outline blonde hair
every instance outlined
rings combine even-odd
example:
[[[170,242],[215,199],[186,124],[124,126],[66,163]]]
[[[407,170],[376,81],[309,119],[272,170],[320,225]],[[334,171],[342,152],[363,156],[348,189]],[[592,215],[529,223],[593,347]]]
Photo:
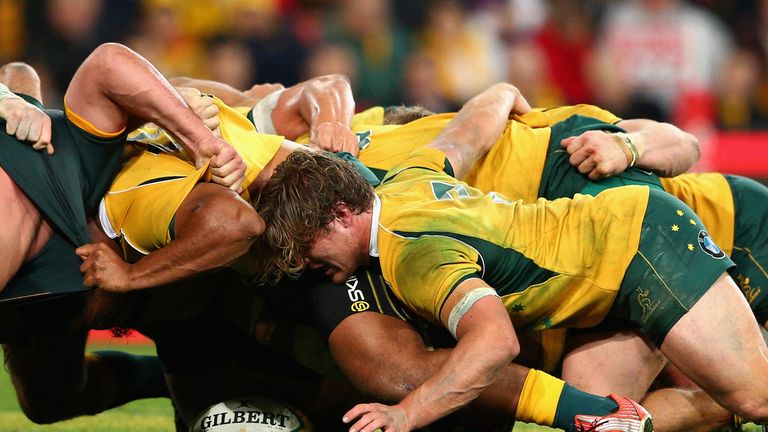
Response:
[[[256,244],[266,266],[262,271],[265,281],[276,282],[284,275],[295,276],[300,274],[304,266],[302,257],[318,234],[325,232],[337,216],[340,204],[344,204],[354,214],[364,213],[372,207],[373,189],[351,164],[332,155],[321,152],[303,151],[294,152],[278,165],[274,173],[263,189],[256,209],[266,223],[265,233]]]

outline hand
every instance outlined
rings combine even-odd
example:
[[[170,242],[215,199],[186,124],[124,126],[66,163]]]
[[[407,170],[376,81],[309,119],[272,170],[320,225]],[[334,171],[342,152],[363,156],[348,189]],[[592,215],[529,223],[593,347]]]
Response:
[[[324,150],[332,152],[348,152],[355,156],[359,153],[359,143],[356,135],[348,127],[337,121],[319,123],[310,130],[310,147]]]
[[[611,135],[601,131],[588,131],[578,136],[566,138],[561,141],[561,145],[570,155],[569,162],[578,169],[580,173],[586,175],[593,180],[597,180],[619,174],[625,171],[629,165],[629,161],[623,148],[614,139]]]
[[[130,273],[131,265],[127,263],[113,250],[108,246],[102,243],[86,244],[76,249],[76,253],[83,261],[79,269],[84,275],[83,285],[88,286],[96,286],[105,290],[115,292],[124,292],[132,290]]]
[[[211,131],[215,130],[219,127],[220,121],[218,117],[219,109],[211,95],[201,93],[198,89],[187,87],[178,87],[176,88],[187,104]]]
[[[37,151],[45,149],[50,156],[54,153],[54,148],[51,142],[51,119],[42,111],[33,105],[20,98],[14,97],[10,97],[0,101],[0,118],[6,119],[6,131],[9,135],[13,135],[19,140],[33,142],[32,147]]]
[[[242,183],[244,179],[246,169],[246,165],[238,153],[227,143],[221,139],[211,135],[211,139],[205,144],[200,147],[200,154],[196,157],[195,164],[199,168],[209,161],[211,168],[213,182],[226,187],[238,193],[242,193]]]
[[[380,428],[383,432],[407,432],[412,430],[405,411],[398,405],[391,406],[375,403],[369,404],[359,404],[354,407],[345,414],[342,420],[345,424],[358,419],[349,429],[350,432],[373,432]]]
[[[532,111],[532,108],[528,102],[525,98],[519,91],[516,87],[517,95],[512,108],[510,112],[509,117],[510,118],[515,115],[523,115],[528,113]]]
[[[257,84],[251,87],[250,89],[243,92],[246,96],[256,99],[261,99],[270,94],[276,91],[281,90],[285,88],[282,84],[276,83],[267,83],[263,84]]]

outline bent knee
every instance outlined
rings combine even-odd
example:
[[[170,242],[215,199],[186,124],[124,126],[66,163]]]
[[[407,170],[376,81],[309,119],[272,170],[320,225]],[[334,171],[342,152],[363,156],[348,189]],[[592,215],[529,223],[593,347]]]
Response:
[[[74,415],[69,415],[60,408],[59,404],[55,402],[49,403],[33,403],[22,400],[19,401],[22,412],[32,422],[36,424],[43,425],[50,424],[74,417]]]
[[[761,423],[768,422],[768,393],[763,389],[759,389],[755,388],[754,391],[746,392],[735,397],[731,398],[733,408],[731,410],[736,414],[744,418],[757,423]]]

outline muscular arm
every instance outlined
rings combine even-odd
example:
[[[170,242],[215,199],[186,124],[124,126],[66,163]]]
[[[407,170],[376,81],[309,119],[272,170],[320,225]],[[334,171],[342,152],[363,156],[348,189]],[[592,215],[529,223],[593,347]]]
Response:
[[[497,296],[489,296],[480,299],[471,306],[458,323],[457,336],[458,342],[436,372],[394,407],[387,407],[376,404],[366,404],[355,406],[345,417],[347,421],[363,416],[352,426],[356,431],[367,425],[374,427],[392,426],[395,431],[410,430],[427,425],[474,400],[482,391],[493,383],[504,366],[508,364],[519,352],[519,344],[507,312]],[[458,285],[456,292],[464,293],[486,285],[480,279],[470,279]],[[440,321],[447,323],[449,312],[445,312]],[[449,311],[456,305],[454,301],[452,305],[446,304],[444,310]]]
[[[518,89],[510,84],[500,83],[491,87],[469,100],[429,146],[443,151],[451,164],[456,178],[461,178],[468,173],[475,161],[491,148],[502,134],[506,126],[510,113],[522,114],[531,110],[530,106],[520,93]]]
[[[632,140],[638,148],[639,157],[636,163],[637,167],[653,171],[662,176],[669,177],[684,173],[696,163],[700,155],[698,140],[693,135],[682,130],[671,124],[642,119],[621,120],[617,125],[625,129]]]
[[[292,141],[307,133],[310,133],[310,144],[314,147],[330,151],[347,151],[356,156],[358,150],[357,139],[349,128],[354,111],[355,104],[348,78],[338,73],[314,78],[285,89],[279,96],[273,109],[266,111],[274,128],[274,133],[284,136]],[[195,88],[203,92],[214,94],[230,106],[253,106],[261,99],[251,95],[253,90],[243,92],[219,82],[180,77],[171,80],[177,86]]]
[[[226,104],[233,107],[251,107],[256,103],[258,99],[250,96],[239,90],[224,83],[215,81],[198,79],[187,77],[175,77],[168,80],[174,87],[188,87],[197,89],[204,93],[212,94],[219,98]]]
[[[688,170],[699,159],[699,149],[698,142],[694,136],[683,131],[671,124],[642,119],[632,119],[619,121],[617,125],[625,129],[628,137],[637,149],[638,155],[635,167],[653,171],[663,176],[675,176]],[[566,138],[560,143],[570,155],[569,162],[582,173],[594,180],[622,173],[630,166],[633,156],[627,147],[613,134],[607,134],[600,131],[587,131],[578,136]]]
[[[283,135],[289,139],[295,139],[309,131],[311,143],[327,150],[340,151],[343,147],[333,145],[341,144],[343,140],[353,139],[356,147],[357,141],[348,129],[354,112],[355,104],[349,81],[344,75],[335,74],[318,77],[298,84],[287,89],[281,94],[277,105],[272,113],[272,120],[278,134]],[[337,133],[335,137],[321,136],[329,132],[321,125],[330,123],[340,125],[347,128],[348,135]],[[349,152],[351,148],[343,148]]]
[[[395,317],[376,312],[364,312],[348,316],[334,328],[328,339],[331,352],[335,361],[356,388],[381,401],[400,401],[434,374],[450,355],[451,349],[429,349],[424,343],[420,335],[412,325]],[[510,362],[500,371],[498,379],[478,396],[475,408],[498,419],[507,420],[515,415],[520,390],[530,369]]]
[[[180,96],[149,62],[125,46],[113,43],[108,43],[100,46],[85,60],[75,74],[65,94],[65,104],[70,111],[90,123],[99,130],[106,133],[114,133],[148,121],[158,124],[178,139],[193,155],[197,165],[201,166],[210,159],[213,169],[214,181],[238,189],[246,166],[229,145],[214,136],[188,107]]]
[[[229,190],[209,183],[199,183],[184,201],[176,213],[175,224],[175,239],[166,246],[147,255],[134,264],[125,263],[121,258],[102,244],[92,244],[78,248],[76,253],[85,259],[81,269],[84,273],[84,283],[88,286],[95,286],[114,291],[126,291],[153,287],[179,280],[208,270],[228,266],[248,250],[257,236],[263,232],[264,223],[252,207]]]

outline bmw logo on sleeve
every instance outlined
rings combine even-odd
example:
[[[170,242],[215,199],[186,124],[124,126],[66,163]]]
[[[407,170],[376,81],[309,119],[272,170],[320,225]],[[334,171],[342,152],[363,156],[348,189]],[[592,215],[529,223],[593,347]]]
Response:
[[[698,235],[698,243],[701,249],[707,254],[711,256],[716,259],[721,259],[725,257],[725,253],[720,249],[711,237],[707,232],[702,230]]]

